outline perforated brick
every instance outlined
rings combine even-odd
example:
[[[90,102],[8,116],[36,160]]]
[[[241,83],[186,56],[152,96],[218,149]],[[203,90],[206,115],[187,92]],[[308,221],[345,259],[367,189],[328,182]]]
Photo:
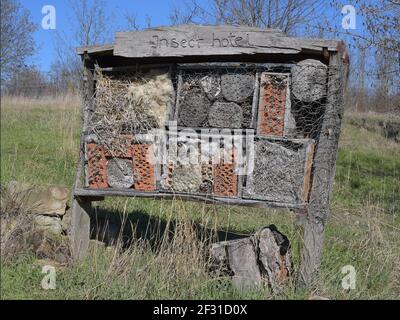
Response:
[[[213,172],[214,172],[212,163],[207,163],[209,164],[203,164],[201,165],[202,183],[201,183],[199,191],[203,193],[211,194],[213,191],[213,181],[214,183]]]
[[[88,178],[87,176],[88,183],[90,188],[100,189],[108,187],[107,181],[106,170],[106,163],[107,163],[104,150],[102,147],[94,143],[86,143],[86,155],[88,163],[87,164],[87,172]]]
[[[169,190],[173,189],[172,188],[173,180],[173,176],[174,164],[171,162],[166,165],[166,172],[163,180],[162,181],[162,188]]]
[[[234,154],[233,151],[230,156],[230,160],[225,163],[222,161],[221,163],[214,165],[214,178],[213,191],[215,195],[224,196],[236,196],[237,194],[238,181],[238,177],[235,173]]]
[[[142,191],[155,191],[155,175],[154,164],[150,162],[152,150],[152,145],[142,143],[144,144],[134,144],[132,148],[133,159],[134,181],[134,189]]]
[[[288,75],[282,75],[272,74],[266,73],[262,73],[261,77],[260,86],[259,108],[258,113],[258,135],[283,136],[284,132],[285,121],[286,99],[288,87]]]

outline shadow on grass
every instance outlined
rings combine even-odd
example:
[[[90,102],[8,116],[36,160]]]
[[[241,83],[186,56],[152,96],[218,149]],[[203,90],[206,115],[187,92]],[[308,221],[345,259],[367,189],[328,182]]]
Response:
[[[171,241],[175,232],[177,224],[180,222],[176,219],[167,221],[163,219],[153,217],[143,210],[133,210],[124,215],[117,210],[113,210],[95,207],[91,213],[91,239],[99,240],[106,243],[106,245],[114,245],[120,237],[124,247],[129,246],[134,240],[145,240],[151,246],[152,250],[157,250],[162,242],[166,240]],[[226,230],[216,230],[207,228],[200,224],[191,220],[190,224],[195,232],[198,239],[202,241],[209,240],[213,242],[234,240],[246,237],[246,235],[233,233]]]

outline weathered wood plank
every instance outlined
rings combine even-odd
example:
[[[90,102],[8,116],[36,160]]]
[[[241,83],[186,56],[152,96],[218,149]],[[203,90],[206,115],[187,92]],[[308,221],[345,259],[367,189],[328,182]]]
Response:
[[[220,204],[235,205],[256,207],[263,208],[277,208],[298,209],[302,209],[306,207],[306,204],[295,204],[279,202],[253,200],[247,199],[231,198],[217,197],[210,195],[196,195],[180,193],[150,192],[141,192],[130,189],[88,189],[76,189],[74,194],[78,197],[94,197],[117,196],[152,198],[156,199],[160,198],[167,199],[177,199],[202,202],[209,204]]]
[[[113,44],[109,44],[105,45],[91,46],[86,46],[78,47],[76,50],[77,54],[84,54],[85,52],[90,53],[112,53],[114,46]]]
[[[94,90],[94,65],[86,53],[83,57],[84,69],[83,76],[84,102],[82,105],[82,128],[80,136],[80,148],[79,159],[73,187],[72,198],[72,204],[71,208],[72,212],[71,223],[71,244],[73,256],[75,260],[79,260],[83,258],[86,253],[88,247],[90,234],[90,218],[89,214],[91,205],[91,201],[89,198],[85,199],[80,199],[76,197],[75,190],[82,187],[82,171],[84,171],[85,181],[87,177],[85,162],[85,136],[92,107]]]
[[[114,55],[118,56],[135,58],[152,57],[178,57],[187,56],[218,55],[267,54],[297,54],[303,51],[312,52],[320,52],[323,57],[324,47],[331,51],[336,51],[338,46],[338,41],[315,39],[290,38],[275,30],[229,26],[183,25],[174,27],[164,27],[148,29],[142,31],[126,32],[117,32],[114,47]]]

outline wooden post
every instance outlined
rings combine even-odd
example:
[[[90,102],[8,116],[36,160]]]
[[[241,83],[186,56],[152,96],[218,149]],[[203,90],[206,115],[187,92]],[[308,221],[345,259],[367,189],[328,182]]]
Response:
[[[326,109],[322,121],[322,125],[319,140],[316,149],[314,160],[314,167],[308,212],[308,216],[304,221],[304,240],[298,277],[298,286],[312,288],[316,287],[319,274],[325,227],[329,212],[330,199],[335,172],[335,167],[342,116],[344,107],[343,102],[343,98],[345,82],[345,68],[340,53],[332,53],[330,57]]]
[[[89,243],[90,237],[90,216],[91,202],[82,198],[77,197],[73,199],[72,206],[72,213],[71,222],[72,226],[71,231],[72,247],[72,251],[73,257],[75,261],[81,260],[85,255],[87,251]]]
[[[71,238],[72,252],[73,256],[76,261],[82,259],[85,255],[87,251],[90,237],[90,219],[91,201],[89,198],[81,197],[77,197],[75,193],[77,189],[82,187],[81,179],[82,171],[85,166],[85,147],[84,138],[86,134],[89,119],[90,111],[92,107],[94,91],[94,65],[86,53],[83,58],[84,62],[84,72],[83,87],[84,99],[82,111],[83,119],[83,123],[80,138],[80,151],[76,174],[73,189],[71,226]]]

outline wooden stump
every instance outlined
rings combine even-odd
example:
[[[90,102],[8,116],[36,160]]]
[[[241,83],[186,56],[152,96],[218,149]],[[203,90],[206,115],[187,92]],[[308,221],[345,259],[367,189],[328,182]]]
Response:
[[[287,237],[278,231],[274,225],[262,229],[248,237],[236,240],[218,242],[213,244],[211,248],[211,256],[212,258],[211,271],[215,276],[230,276],[234,286],[240,290],[247,290],[267,286],[275,293],[280,292],[290,277],[292,272],[290,245]]]

